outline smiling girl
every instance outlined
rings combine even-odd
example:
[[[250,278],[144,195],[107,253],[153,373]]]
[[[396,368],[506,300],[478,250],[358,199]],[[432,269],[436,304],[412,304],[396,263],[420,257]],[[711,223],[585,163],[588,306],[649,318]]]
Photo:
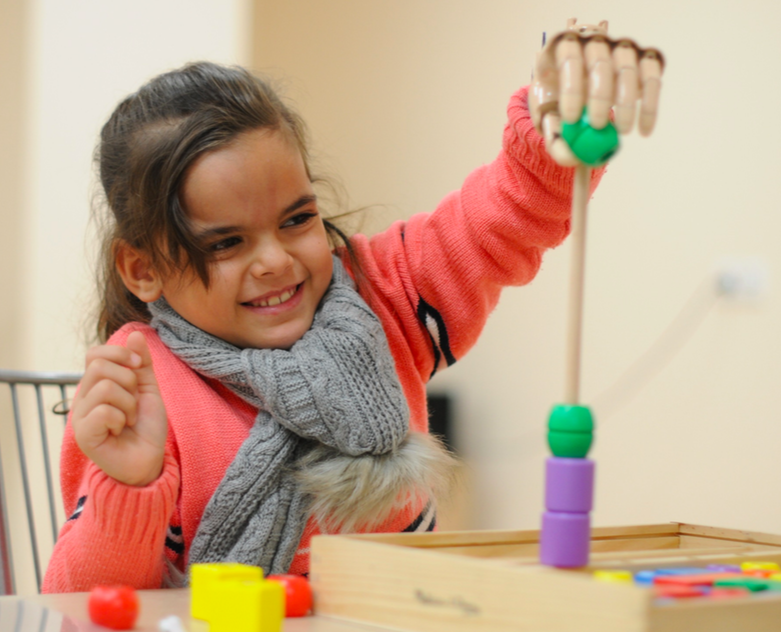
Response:
[[[560,243],[568,233],[572,170],[552,162],[531,122],[523,89],[511,98],[501,152],[494,162],[477,170],[431,214],[419,214],[373,237],[347,237],[321,215],[302,122],[264,83],[242,69],[199,62],[157,77],[120,103],[102,131],[97,161],[110,215],[106,238],[99,333],[104,343],[87,352],[85,374],[75,399],[62,450],[62,488],[68,516],[46,572],[45,592],[88,590],[96,584],[121,583],[144,589],[184,583],[189,563],[229,560],[259,565],[267,572],[308,573],[310,537],[322,531],[420,531],[434,529],[437,485],[446,475],[450,457],[427,433],[426,382],[461,357],[474,345],[504,286],[529,283],[538,271],[543,251]]]

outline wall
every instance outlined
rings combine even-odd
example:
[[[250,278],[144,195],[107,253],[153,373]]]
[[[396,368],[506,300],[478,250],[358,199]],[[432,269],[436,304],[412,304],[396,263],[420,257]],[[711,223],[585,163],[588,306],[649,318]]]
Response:
[[[90,159],[99,130],[118,101],[153,76],[192,60],[205,59],[227,63],[247,63],[252,9],[249,0],[176,0],[121,3],[87,0],[69,4],[52,0],[3,0],[0,23],[0,75],[3,97],[0,101],[0,286],[3,298],[0,313],[0,367],[36,370],[82,370],[86,337],[86,323],[92,299],[92,256],[97,247],[88,222],[95,185]],[[19,572],[18,591],[34,591],[22,521],[23,510],[13,452],[13,436],[7,407],[0,410],[4,470],[10,499],[9,514],[17,521],[11,526]],[[33,456],[29,469],[40,472],[40,460]],[[36,523],[46,525],[46,517],[36,515]],[[28,445],[35,447],[31,424]],[[50,547],[44,547],[43,560],[49,559]],[[43,483],[37,479],[32,483],[38,491]]]
[[[588,240],[582,398],[593,405],[599,427],[593,457],[599,462],[595,522],[602,525],[676,520],[781,532],[781,478],[775,472],[781,429],[780,301],[774,281],[781,259],[777,244],[781,122],[771,113],[780,96],[772,65],[781,53],[781,41],[775,32],[781,9],[769,2],[628,2],[621,0],[522,2],[513,1],[405,0],[389,3],[337,0],[327,3],[257,0],[255,68],[276,77],[309,122],[324,166],[340,175],[355,207],[377,205],[366,213],[365,231],[371,232],[418,211],[428,211],[474,167],[492,159],[499,147],[506,103],[511,92],[527,81],[542,32],[559,32],[570,16],[588,22],[610,19],[612,33],[660,47],[668,57],[658,129],[650,139],[629,136],[592,202]],[[463,526],[486,528],[535,528],[542,510],[544,430],[548,409],[562,394],[569,246],[548,253],[539,276],[529,287],[507,289],[476,348],[459,363],[433,380],[431,389],[451,391],[457,399],[459,444],[470,467],[473,491]],[[716,297],[714,266],[724,256],[757,257],[770,276],[763,299],[745,304]]]
[[[19,239],[23,222],[22,204],[23,200],[24,154],[25,104],[27,100],[27,83],[25,79],[25,34],[28,21],[23,0],[7,0],[0,5],[0,90],[4,96],[0,101],[0,137],[2,144],[0,151],[0,254],[0,300],[0,366],[7,367],[17,364],[22,353],[20,332],[23,320],[19,311],[14,308],[14,303],[20,299],[24,301],[24,271],[20,263],[23,253],[22,244]]]

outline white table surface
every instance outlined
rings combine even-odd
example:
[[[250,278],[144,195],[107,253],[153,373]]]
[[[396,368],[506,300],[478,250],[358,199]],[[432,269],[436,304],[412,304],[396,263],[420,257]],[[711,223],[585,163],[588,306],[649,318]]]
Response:
[[[45,595],[21,598],[17,597],[0,597],[0,632],[100,632],[108,629],[90,623],[87,611],[87,600],[90,593],[71,593],[67,594]],[[158,632],[157,624],[159,620],[171,615],[179,616],[186,632],[208,632],[208,624],[189,618],[189,589],[184,589],[138,591],[141,601],[141,611],[134,632]],[[388,629],[366,624],[315,616],[284,619],[283,632],[384,632]]]

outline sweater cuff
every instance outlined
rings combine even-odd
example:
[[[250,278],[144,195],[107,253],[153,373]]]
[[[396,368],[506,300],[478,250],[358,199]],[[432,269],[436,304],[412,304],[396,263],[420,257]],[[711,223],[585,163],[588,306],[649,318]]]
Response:
[[[517,159],[555,196],[570,199],[574,180],[574,168],[560,166],[547,152],[544,139],[534,128],[528,106],[528,85],[519,90],[512,96],[507,110],[508,121],[504,131],[503,146],[506,152]],[[592,169],[590,189],[592,193],[604,173],[606,166]]]
[[[119,482],[106,474],[95,463],[90,463],[86,472],[87,484],[87,498],[84,509],[93,517],[96,525],[105,533],[114,534],[117,540],[132,545],[147,546],[163,537],[174,510],[178,495],[180,482],[179,464],[173,455],[166,449],[162,472],[158,478],[147,486],[141,487],[130,486]]]

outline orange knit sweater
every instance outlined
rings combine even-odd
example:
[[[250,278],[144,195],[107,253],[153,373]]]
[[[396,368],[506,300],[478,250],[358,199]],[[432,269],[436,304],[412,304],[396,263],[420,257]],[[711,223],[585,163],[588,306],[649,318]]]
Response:
[[[568,233],[573,169],[560,168],[547,156],[541,139],[533,129],[526,105],[526,88],[511,97],[501,152],[495,161],[472,172],[461,189],[447,196],[433,213],[416,215],[373,237],[358,235],[352,239],[366,277],[358,290],[382,321],[410,409],[412,431],[427,432],[426,383],[434,373],[462,357],[475,343],[504,286],[527,284],[537,274],[544,251],[561,243]],[[131,331],[140,330],[146,337],[170,423],[164,469],[158,480],[143,488],[126,486],[107,476],[80,452],[68,423],[61,454],[61,484],[68,520],[63,527],[46,573],[43,592],[89,591],[95,584],[122,583],[141,589],[164,585],[167,561],[182,570],[203,510],[248,433],[257,411],[218,383],[198,375],[172,354],[148,325],[130,322],[113,335],[109,343],[122,345]],[[318,529],[309,522],[290,570],[295,574],[309,571],[309,541]],[[420,508],[410,508],[377,530],[402,531],[414,520]],[[591,185],[595,186],[603,171],[596,170]]]

